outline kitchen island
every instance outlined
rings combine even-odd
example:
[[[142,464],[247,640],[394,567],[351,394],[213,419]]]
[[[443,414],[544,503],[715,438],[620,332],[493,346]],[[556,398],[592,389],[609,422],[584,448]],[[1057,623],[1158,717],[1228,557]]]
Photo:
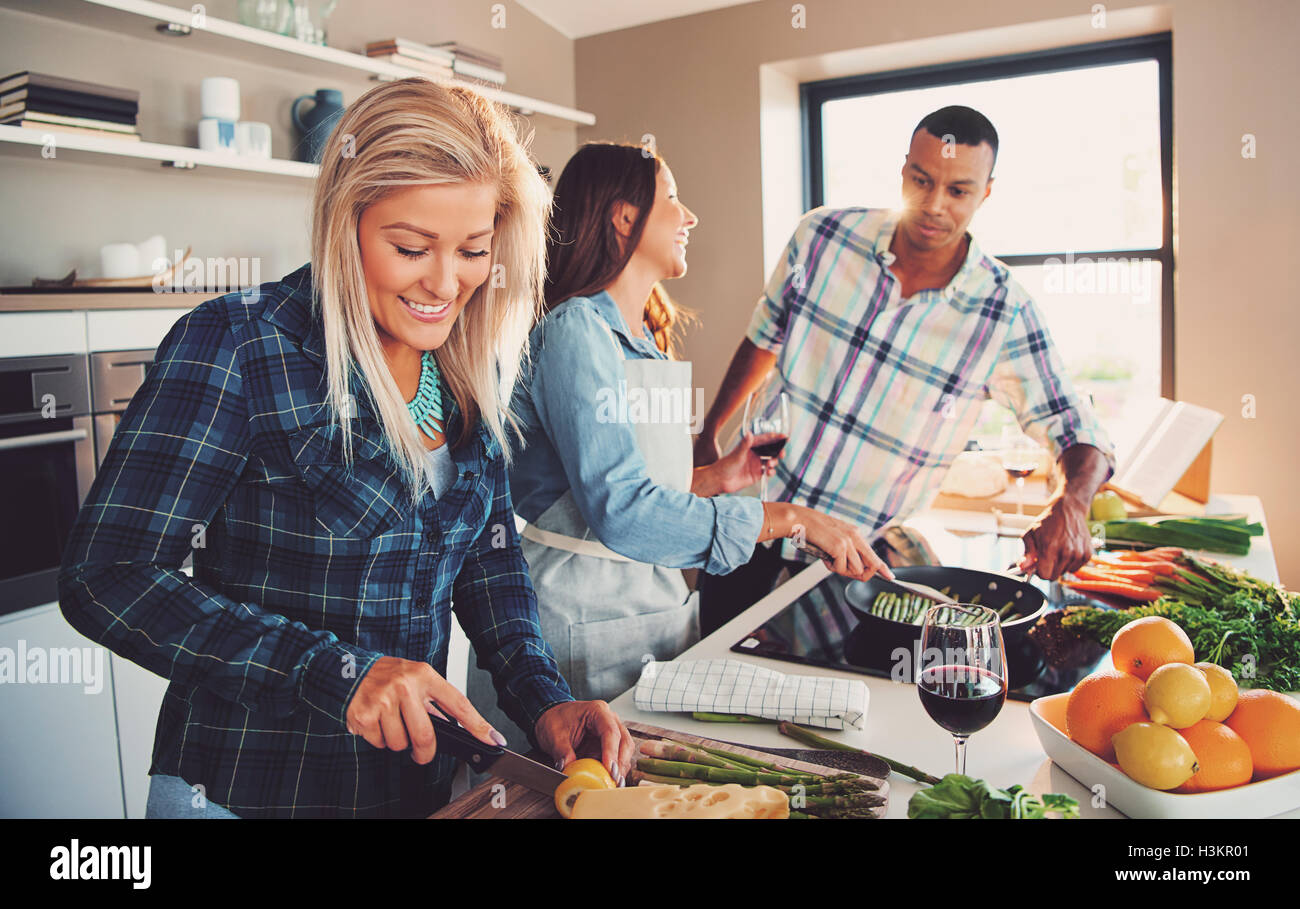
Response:
[[[829,572],[821,563],[811,565],[736,618],[680,655],[678,659],[730,659],[751,662],[784,673],[862,679],[869,687],[869,702],[863,730],[817,730],[827,737],[942,776],[954,768],[953,738],[929,718],[922,708],[914,685],[895,682],[885,678],[734,653],[730,647],[825,578]],[[1094,805],[1091,792],[1047,758],[1032,727],[1027,702],[1008,699],[995,721],[969,739],[966,772],[1002,788],[1018,783],[1034,793],[1060,792],[1078,800],[1082,817],[1124,817],[1107,805]],[[798,747],[798,743],[780,734],[773,725],[704,723],[683,714],[638,711],[630,690],[610,703],[622,719],[744,744],[760,749]],[[1236,558],[1205,552],[1206,556],[1233,565],[1264,580],[1278,581],[1276,565],[1261,502],[1254,496],[1224,495],[1211,497],[1206,514],[1246,513],[1251,521],[1265,522],[1265,534],[1254,539],[1249,555]],[[908,801],[919,785],[895,773],[890,778],[891,791],[887,818],[906,818]],[[1280,816],[1300,819],[1300,808]]]

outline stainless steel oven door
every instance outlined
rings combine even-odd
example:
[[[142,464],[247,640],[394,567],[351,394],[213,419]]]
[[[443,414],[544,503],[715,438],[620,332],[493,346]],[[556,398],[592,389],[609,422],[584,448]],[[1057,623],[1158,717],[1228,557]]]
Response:
[[[87,357],[76,355],[0,359],[0,500],[5,514],[0,526],[0,615],[58,600],[57,577],[68,536],[79,509],[92,484],[95,468],[92,419],[90,415]]]

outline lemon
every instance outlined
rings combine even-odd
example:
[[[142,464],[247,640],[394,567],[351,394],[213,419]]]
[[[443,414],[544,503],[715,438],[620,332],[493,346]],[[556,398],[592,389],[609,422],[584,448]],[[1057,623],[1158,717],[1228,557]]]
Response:
[[[1128,516],[1127,509],[1123,499],[1115,492],[1110,490],[1095,494],[1090,507],[1090,520],[1104,522],[1108,521],[1125,520]]]
[[[601,762],[593,759],[578,759],[564,766],[563,772],[567,778],[557,786],[554,795],[554,802],[559,813],[566,819],[572,816],[573,808],[579,795],[588,789],[610,789],[617,788],[614,780]]]
[[[1153,723],[1180,729],[1190,727],[1205,718],[1212,705],[1212,692],[1206,673],[1192,665],[1181,663],[1168,663],[1156,669],[1147,679],[1144,695],[1144,704]]]
[[[1230,671],[1223,667],[1210,662],[1195,663],[1195,667],[1204,672],[1211,690],[1211,705],[1204,719],[1222,723],[1232,713],[1236,706],[1239,694],[1238,686]]]
[[[1153,789],[1164,790],[1174,789],[1189,780],[1199,769],[1195,755],[1187,741],[1171,727],[1152,723],[1133,723],[1112,737],[1112,741],[1121,769],[1134,780]]]
[[[616,784],[608,771],[600,761],[590,758],[583,758],[571,762],[565,765],[562,772],[568,778],[587,777],[591,782],[590,788],[616,788]]]

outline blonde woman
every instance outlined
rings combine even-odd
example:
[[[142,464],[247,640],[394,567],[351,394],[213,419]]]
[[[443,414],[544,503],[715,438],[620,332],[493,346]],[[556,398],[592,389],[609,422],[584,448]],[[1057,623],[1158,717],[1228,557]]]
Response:
[[[452,610],[497,686],[500,707],[561,765],[583,751],[599,756],[619,780],[631,765],[632,740],[605,702],[576,702],[540,632],[535,597],[515,532],[507,476],[511,422],[499,378],[516,370],[542,287],[549,194],[505,115],[471,91],[408,78],[372,88],[347,110],[326,146],[314,199],[310,262],[279,282],[209,300],[175,323],[121,422],[70,536],[58,585],[63,615],[85,635],[170,680],[156,730],[149,816],[320,817],[422,816],[446,802],[455,762],[438,751],[429,712],[451,716],[486,743],[503,739],[444,677]],[[180,568],[193,555],[192,580]]]

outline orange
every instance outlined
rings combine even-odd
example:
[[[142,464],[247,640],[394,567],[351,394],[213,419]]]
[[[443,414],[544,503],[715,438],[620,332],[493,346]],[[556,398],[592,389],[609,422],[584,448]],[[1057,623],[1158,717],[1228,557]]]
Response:
[[[1115,670],[1102,669],[1079,681],[1067,699],[1065,720],[1067,736],[1094,754],[1110,762],[1117,760],[1111,738],[1133,723],[1150,721],[1143,704],[1144,683],[1132,675]]]
[[[1150,616],[1132,621],[1121,628],[1114,636],[1111,647],[1112,662],[1116,669],[1133,675],[1144,681],[1159,667],[1168,663],[1194,663],[1194,654],[1191,642],[1187,635],[1177,624],[1161,616]]]
[[[1255,779],[1265,779],[1300,769],[1300,703],[1285,694],[1268,690],[1259,689],[1240,692],[1236,708],[1224,723],[1244,739],[1249,747],[1253,762]]]
[[[1184,793],[1206,792],[1243,785],[1251,781],[1253,773],[1253,763],[1250,750],[1244,739],[1224,724],[1208,719],[1177,731],[1190,745],[1196,757],[1199,771],[1174,791]]]

